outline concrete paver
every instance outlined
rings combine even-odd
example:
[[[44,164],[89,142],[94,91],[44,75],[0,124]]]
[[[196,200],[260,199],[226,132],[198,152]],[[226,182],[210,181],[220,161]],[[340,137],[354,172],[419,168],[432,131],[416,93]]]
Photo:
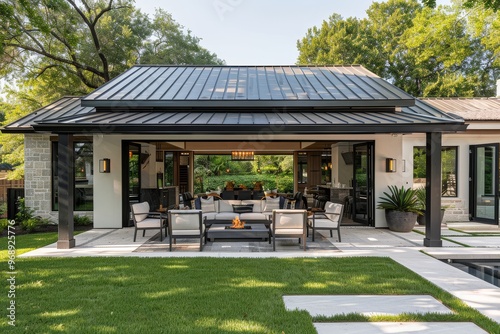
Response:
[[[353,334],[378,334],[401,333],[407,333],[416,334],[420,333],[431,334],[471,334],[488,333],[472,323],[456,322],[398,322],[361,322],[359,323],[351,322],[345,323],[315,323],[313,324],[316,329],[318,334],[344,333]]]
[[[441,303],[431,296],[425,295],[308,295],[306,296],[283,296],[285,307],[289,310],[305,310],[312,316],[333,316],[354,313],[361,314],[366,316],[383,315],[399,315],[405,313],[414,313],[423,314],[427,313],[448,314],[454,313]]]

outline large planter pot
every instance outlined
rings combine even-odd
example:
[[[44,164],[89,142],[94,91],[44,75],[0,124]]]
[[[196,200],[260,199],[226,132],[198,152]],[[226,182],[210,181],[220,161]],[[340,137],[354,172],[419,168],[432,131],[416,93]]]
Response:
[[[410,212],[406,212],[391,210],[385,210],[385,214],[388,227],[391,231],[400,232],[411,232],[415,226],[417,221],[417,213]]]
[[[425,211],[426,210],[422,210],[422,215],[418,215],[417,221],[419,225],[424,225],[426,224]],[[445,209],[441,209],[441,218],[440,223],[442,223],[444,217],[445,211]]]

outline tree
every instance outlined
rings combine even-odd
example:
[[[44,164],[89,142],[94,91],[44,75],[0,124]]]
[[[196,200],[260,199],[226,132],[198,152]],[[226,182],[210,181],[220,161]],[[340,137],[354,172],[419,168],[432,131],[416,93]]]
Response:
[[[499,16],[491,10],[464,9],[458,4],[451,6],[441,6],[437,9],[424,7],[416,0],[390,0],[383,3],[374,2],[367,11],[367,18],[362,20],[350,18],[346,20],[335,14],[319,28],[309,29],[305,37],[298,42],[299,54],[298,63],[326,64],[337,63],[356,63],[360,64],[414,96],[492,96],[499,70],[498,57],[500,53]]]
[[[500,9],[500,0],[465,0],[463,3],[464,8],[472,8],[476,6],[481,7],[485,9],[492,9],[496,11],[496,10]],[[431,8],[435,8],[436,6],[436,0],[422,0],[422,3],[426,6],[430,7]]]
[[[200,46],[200,40],[173,20],[172,16],[163,10],[157,10],[152,19],[134,7],[132,0],[0,0],[0,73],[11,85],[5,90],[9,103],[2,106],[2,110],[9,112],[16,110],[16,116],[20,117],[65,95],[84,95],[125,71],[134,64],[146,63],[167,64],[220,64],[224,63],[217,56]],[[20,164],[22,157],[13,157],[14,151],[9,151],[9,147],[22,147],[22,140],[18,140],[17,145],[10,143],[15,138],[10,135],[1,135],[0,140],[4,162]],[[7,122],[14,119],[10,116]]]
[[[216,56],[200,46],[198,38],[191,36],[190,32],[185,33],[182,26],[175,22],[171,15],[162,10],[157,10],[152,21],[132,5],[132,0],[5,0],[0,6],[0,47],[3,72],[32,78],[44,75],[49,78],[56,76],[64,81],[59,86],[73,86],[80,81],[79,91],[87,91],[98,87],[124,71],[134,64],[153,61],[157,63],[180,64],[196,63],[217,64],[223,63]]]

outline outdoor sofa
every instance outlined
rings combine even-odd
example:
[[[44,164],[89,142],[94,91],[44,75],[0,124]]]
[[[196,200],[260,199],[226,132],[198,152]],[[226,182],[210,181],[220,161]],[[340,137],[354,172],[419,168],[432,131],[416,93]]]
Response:
[[[260,200],[228,200],[218,199],[213,196],[210,196],[206,198],[197,198],[195,201],[195,209],[201,209],[204,221],[207,226],[214,224],[226,224],[231,223],[234,218],[239,217],[240,220],[247,223],[270,223],[273,209],[282,209],[287,207],[287,199],[281,196],[275,197],[266,197]]]

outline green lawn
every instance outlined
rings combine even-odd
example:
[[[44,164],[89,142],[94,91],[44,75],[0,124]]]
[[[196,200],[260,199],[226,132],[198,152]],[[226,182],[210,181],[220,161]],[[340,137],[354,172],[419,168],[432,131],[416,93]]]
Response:
[[[459,301],[388,258],[295,258],[291,259],[143,258],[123,258],[56,258],[17,259],[16,316],[16,328],[8,328],[6,316],[2,315],[0,332],[37,333],[277,333],[315,333],[312,320],[340,320],[357,321],[380,320],[411,321],[415,320],[446,321],[472,321],[493,334],[500,332],[500,327]],[[349,315],[333,319],[321,318],[313,319],[305,312],[285,310],[281,296],[301,294],[430,294],[455,311],[456,315],[438,315],[365,318],[358,315]],[[36,235],[18,236],[18,252],[38,247],[42,244],[55,241],[56,235],[41,237]],[[2,262],[6,268],[6,240],[2,237]],[[2,296],[2,310],[6,310],[7,300]]]

